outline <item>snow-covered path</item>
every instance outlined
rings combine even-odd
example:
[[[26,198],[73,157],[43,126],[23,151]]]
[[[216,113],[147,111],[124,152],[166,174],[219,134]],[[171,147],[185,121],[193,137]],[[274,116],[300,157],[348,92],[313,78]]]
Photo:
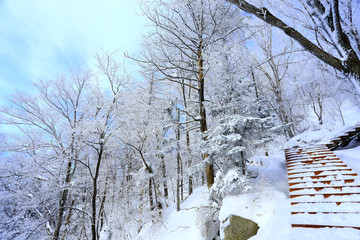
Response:
[[[324,145],[317,146],[286,149],[285,152],[289,186],[289,192],[291,207],[291,216],[290,220],[293,228],[293,235],[295,240],[297,235],[303,239],[311,239],[311,236],[324,236],[338,236],[334,239],[360,239],[360,207],[360,179],[357,174]],[[352,238],[343,238],[339,235],[348,236]]]

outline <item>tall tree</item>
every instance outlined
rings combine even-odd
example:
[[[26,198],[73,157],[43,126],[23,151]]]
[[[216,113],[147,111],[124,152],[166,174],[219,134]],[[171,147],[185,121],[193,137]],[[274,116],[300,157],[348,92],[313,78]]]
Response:
[[[144,3],[144,12],[154,26],[154,31],[150,33],[145,44],[145,50],[136,59],[143,68],[159,72],[162,79],[178,83],[194,89],[197,95],[198,111],[197,115],[192,118],[199,122],[199,128],[201,133],[205,133],[208,128],[205,104],[206,74],[208,70],[206,55],[211,49],[213,44],[222,39],[229,37],[241,27],[239,26],[232,27],[229,20],[236,21],[239,25],[241,21],[241,16],[234,14],[234,9],[229,6],[225,6],[216,2],[208,0],[194,1],[189,0],[183,1],[166,1],[155,0],[155,1]],[[212,162],[208,162],[206,165],[207,187],[211,187],[214,180],[214,171]],[[207,154],[203,154],[203,158],[207,159]]]
[[[77,162],[82,146],[78,144],[79,138],[78,130],[80,125],[84,119],[84,113],[86,106],[85,100],[88,93],[88,88],[92,75],[88,72],[73,72],[70,77],[63,77],[55,80],[41,81],[36,84],[38,92],[37,96],[32,97],[26,94],[18,94],[8,99],[8,106],[2,107],[1,111],[3,118],[3,124],[8,124],[17,128],[20,138],[14,142],[12,137],[8,136],[8,146],[5,151],[30,154],[30,158],[50,175],[43,178],[52,183],[48,187],[53,188],[56,195],[58,195],[58,199],[51,199],[51,201],[57,201],[57,204],[51,204],[49,199],[49,206],[57,206],[56,208],[42,207],[47,213],[43,213],[39,212],[41,216],[45,217],[44,221],[48,227],[48,230],[53,239],[58,239],[66,234],[60,232],[64,224],[64,217],[67,212],[70,220],[70,212],[71,204],[68,200],[73,193],[69,187],[77,172]],[[28,175],[29,181],[36,181],[37,176]]]
[[[208,132],[209,140],[206,144],[211,158],[217,159],[217,165],[221,166],[220,169],[225,172],[230,168],[236,166],[240,167],[244,176],[246,173],[246,158],[257,148],[262,147],[267,143],[272,140],[275,132],[275,121],[272,115],[272,109],[264,97],[256,94],[256,85],[254,85],[249,67],[245,61],[241,61],[235,50],[236,46],[235,44],[230,47],[230,45],[219,46],[219,50],[217,55],[212,55],[213,60],[220,63],[213,72],[211,77],[217,82],[214,88],[213,98],[210,105],[211,113],[216,123],[213,129]]]
[[[32,235],[40,231],[46,231],[54,239],[72,238],[76,235],[86,239],[90,235],[94,240],[99,238],[104,222],[106,198],[109,179],[106,167],[109,163],[105,161],[106,157],[117,151],[120,147],[112,144],[114,136],[122,125],[124,109],[122,100],[127,81],[126,75],[121,67],[114,59],[112,54],[97,55],[98,65],[98,72],[85,71],[72,73],[70,77],[62,77],[56,80],[42,81],[36,83],[37,93],[32,96],[25,94],[19,94],[9,99],[9,103],[0,109],[4,124],[9,124],[18,129],[16,137],[8,137],[6,151],[18,154],[9,156],[9,160],[18,156],[24,159],[23,163],[29,171],[19,183],[28,185],[27,189],[34,194],[31,198],[38,198],[38,203],[33,206],[27,206],[25,201],[20,203],[25,206],[32,217],[23,219],[22,222],[38,224],[34,229],[25,232]],[[16,192],[25,190],[22,188],[16,188]],[[38,172],[32,172],[38,168]],[[16,180],[16,174],[12,178]]]
[[[93,106],[87,115],[87,121],[84,127],[84,132],[89,131],[84,140],[86,145],[92,148],[94,152],[91,156],[93,158],[85,164],[88,168],[90,176],[92,180],[91,201],[91,231],[92,239],[95,240],[99,239],[102,228],[102,218],[104,210],[100,203],[100,209],[99,207],[99,180],[102,168],[103,168],[106,151],[110,152],[107,146],[114,136],[123,125],[121,118],[123,112],[120,106],[122,103],[123,92],[127,85],[128,81],[127,76],[122,67],[115,59],[114,53],[105,53],[101,55],[97,54],[96,58],[98,62],[97,65],[99,72],[100,81],[105,84],[105,89],[97,88],[93,88],[94,96],[89,100]],[[95,85],[100,87],[100,82]]]

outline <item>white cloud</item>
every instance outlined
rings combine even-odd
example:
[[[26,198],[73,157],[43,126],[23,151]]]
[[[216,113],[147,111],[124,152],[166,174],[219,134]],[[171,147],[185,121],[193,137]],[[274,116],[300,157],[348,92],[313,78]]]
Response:
[[[0,2],[0,14],[3,18],[0,22],[0,87],[10,90],[15,87],[27,86],[29,81],[38,79],[51,77],[75,67],[88,64],[91,60],[91,56],[102,48],[106,50],[116,50],[133,52],[137,50],[141,35],[144,31],[145,19],[135,14],[139,10],[135,0],[31,0],[8,0]]]

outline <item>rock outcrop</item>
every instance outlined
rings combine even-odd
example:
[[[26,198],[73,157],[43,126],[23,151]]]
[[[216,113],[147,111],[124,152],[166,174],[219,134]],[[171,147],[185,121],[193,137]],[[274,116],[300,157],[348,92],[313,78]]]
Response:
[[[259,228],[258,224],[248,219],[243,218],[239,216],[233,215],[232,214],[229,218],[230,224],[225,228],[224,232],[225,236],[224,240],[246,240],[257,234],[257,232]]]

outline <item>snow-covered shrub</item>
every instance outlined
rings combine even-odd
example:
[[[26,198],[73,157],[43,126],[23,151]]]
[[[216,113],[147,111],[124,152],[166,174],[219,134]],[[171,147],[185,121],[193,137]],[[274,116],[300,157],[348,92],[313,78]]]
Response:
[[[201,235],[207,239],[219,239],[216,237],[218,237],[220,229],[219,214],[219,207],[215,206],[214,207],[210,206],[206,206],[199,208],[199,209],[197,213],[197,224],[198,226],[201,230]]]
[[[242,174],[239,169],[238,169],[233,168],[228,170],[225,174],[223,172],[219,171],[216,176],[214,184],[210,190],[210,198],[217,203],[220,204],[223,198],[228,195],[236,195],[248,192],[251,190],[251,185],[249,181],[246,176],[242,175]]]

